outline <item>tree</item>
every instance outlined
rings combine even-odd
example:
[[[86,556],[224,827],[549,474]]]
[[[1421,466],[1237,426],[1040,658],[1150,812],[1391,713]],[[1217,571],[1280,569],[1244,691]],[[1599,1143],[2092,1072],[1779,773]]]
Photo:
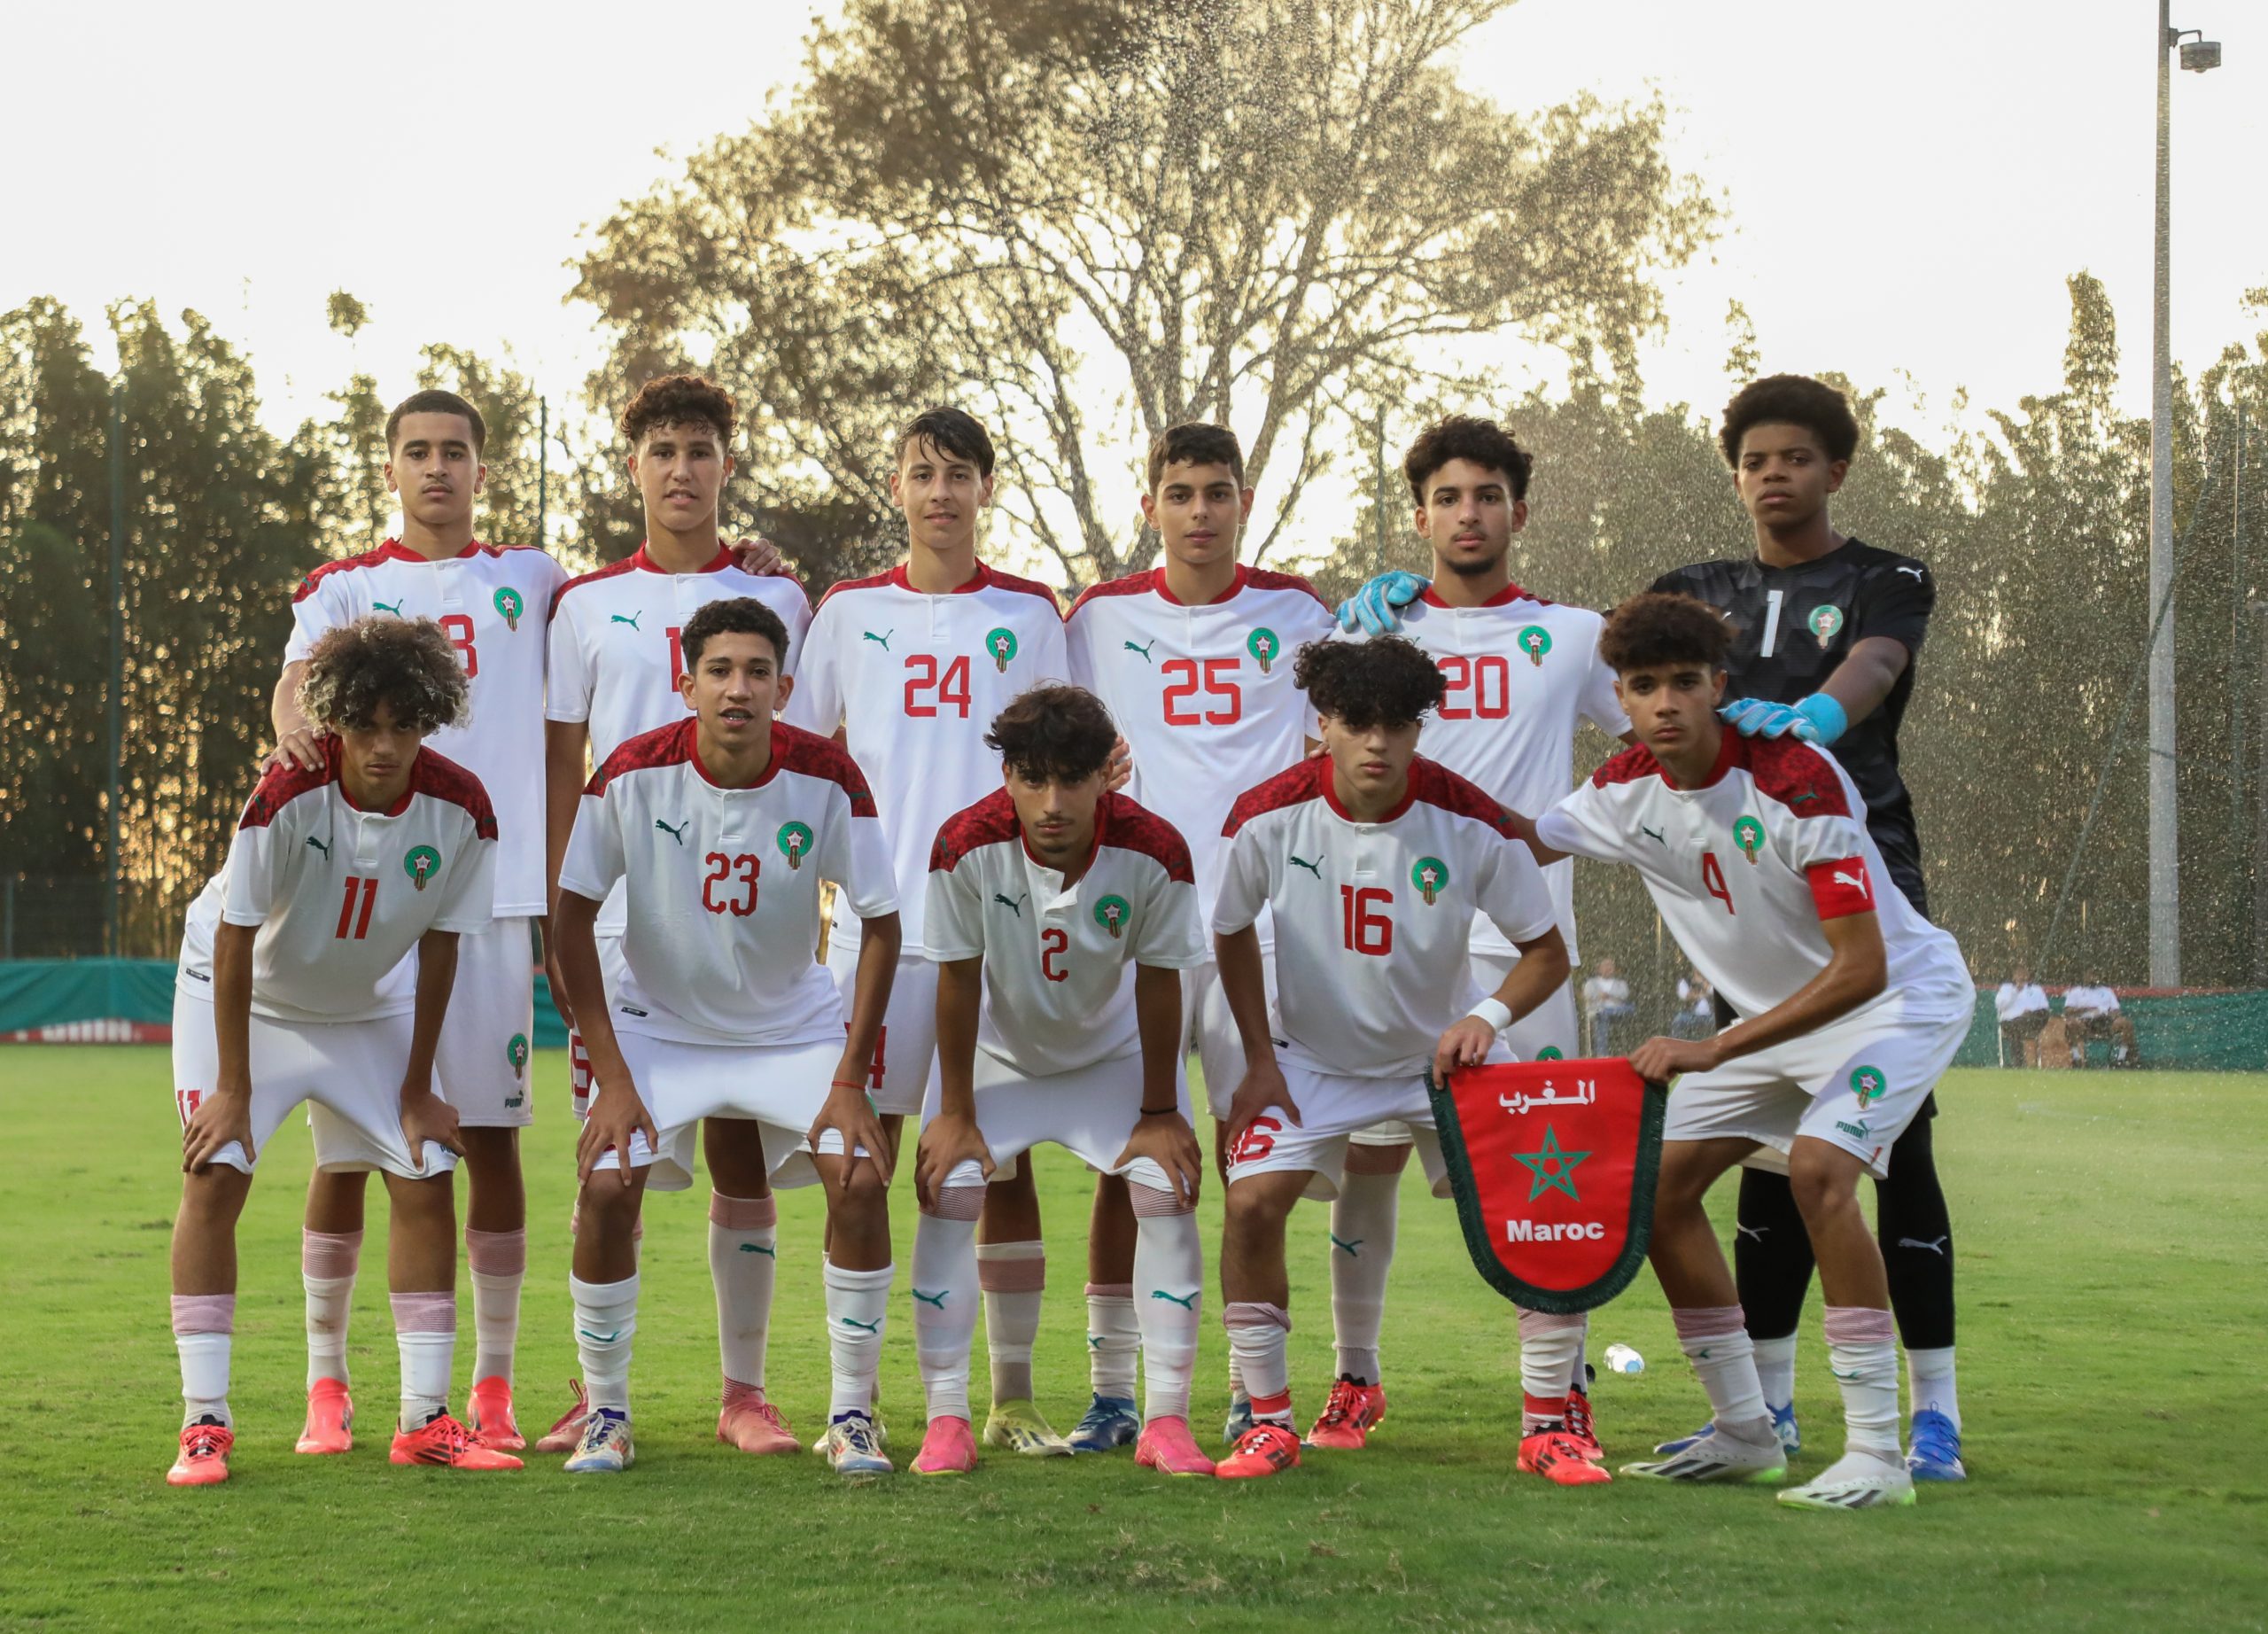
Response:
[[[1148,438],[1180,419],[1232,420],[1278,499],[1275,524],[1252,552],[1263,556],[1286,536],[1304,492],[1385,397],[1408,393],[1427,346],[1510,329],[1627,375],[1638,338],[1661,322],[1652,274],[1686,260],[1712,230],[1716,206],[1662,158],[1663,106],[1577,100],[1529,121],[1457,84],[1455,51],[1509,0],[1222,0],[1165,9],[1120,0],[853,0],[842,21],[818,32],[804,83],[762,124],[702,149],[681,177],[627,205],[602,228],[574,292],[596,305],[615,347],[593,395],[606,408],[656,370],[697,355],[748,407],[757,505],[815,514],[829,500],[844,535],[805,543],[802,564],[815,576],[870,564],[896,546],[882,535],[892,426],[915,407],[950,398],[984,417],[1003,449],[1002,510],[1024,541],[1052,556],[1074,586],[1147,564],[1153,553],[1132,503]]]

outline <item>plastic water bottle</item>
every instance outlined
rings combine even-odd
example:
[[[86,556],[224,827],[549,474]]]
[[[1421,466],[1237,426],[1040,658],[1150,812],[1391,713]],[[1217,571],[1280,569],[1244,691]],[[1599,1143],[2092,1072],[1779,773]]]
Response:
[[[1604,1354],[1604,1361],[1608,1370],[1618,1374],[1635,1375],[1644,1373],[1645,1362],[1641,1354],[1627,1345],[1617,1343],[1609,1346]]]

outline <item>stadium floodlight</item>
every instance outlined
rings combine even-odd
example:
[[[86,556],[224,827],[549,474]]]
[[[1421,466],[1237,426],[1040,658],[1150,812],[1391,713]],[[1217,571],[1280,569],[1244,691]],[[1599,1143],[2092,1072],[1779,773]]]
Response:
[[[2186,30],[2176,35],[2174,43],[2179,46],[2179,65],[2182,70],[2203,74],[2221,66],[2221,46],[2218,42],[2204,40],[2200,30]]]

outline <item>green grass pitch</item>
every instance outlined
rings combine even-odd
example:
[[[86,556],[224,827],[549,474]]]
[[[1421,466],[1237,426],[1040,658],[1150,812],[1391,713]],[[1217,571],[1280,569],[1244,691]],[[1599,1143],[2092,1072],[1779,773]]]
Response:
[[[1963,1394],[1974,1479],[1899,1513],[1838,1516],[1780,1511],[1767,1490],[1557,1490],[1512,1472],[1518,1399],[1511,1311],[1472,1273],[1449,1210],[1410,1181],[1384,1351],[1393,1415],[1364,1453],[1314,1455],[1298,1473],[1247,1486],[1161,1480],[1116,1456],[1030,1463],[992,1454],[973,1478],[845,1485],[812,1457],[748,1460],[713,1440],[716,1364],[702,1192],[653,1200],[634,1388],[641,1462],[624,1478],[570,1481],[542,1458],[520,1474],[477,1476],[386,1465],[396,1370],[384,1300],[382,1194],[375,1194],[352,1331],[361,1443],[344,1459],[295,1458],[303,1371],[296,1240],[307,1146],[295,1125],[278,1134],[245,1218],[237,1348],[235,1480],[210,1492],[165,1487],[180,1404],[164,1302],[178,1141],[162,1049],[0,1049],[0,1105],[12,1136],[0,1200],[6,1325],[0,1385],[12,1427],[0,1491],[0,1629],[530,1629],[1371,1627],[1649,1630],[2260,1628],[2268,1618],[2268,1408],[2257,1359],[2268,1319],[2260,1252],[2268,1191],[2259,1078],[1965,1072],[1947,1085],[1938,1147],[1959,1230]],[[531,1435],[556,1413],[574,1366],[565,1294],[571,1143],[561,1058],[538,1059],[544,1103],[526,1148],[532,1220],[518,1396]],[[1617,1462],[1706,1416],[1650,1274],[1594,1320],[1594,1354],[1615,1340],[1637,1347],[1650,1371],[1598,1384],[1599,1426]],[[1066,1429],[1084,1407],[1084,1171],[1051,1148],[1040,1163],[1052,1268],[1037,1368],[1043,1407]],[[771,1386],[806,1437],[826,1407],[816,1194],[784,1198]],[[1321,1404],[1330,1362],[1323,1210],[1295,1216],[1293,1383],[1302,1419]],[[883,1401],[901,1462],[918,1441],[920,1400],[902,1296],[885,1349]],[[1798,1381],[1813,1471],[1840,1444],[1814,1297]],[[1225,1365],[1214,1288],[1199,1373],[1199,1428],[1216,1432]],[[902,1176],[897,1217],[903,1261],[913,1214]],[[468,1297],[458,1362],[460,1406],[471,1353]]]

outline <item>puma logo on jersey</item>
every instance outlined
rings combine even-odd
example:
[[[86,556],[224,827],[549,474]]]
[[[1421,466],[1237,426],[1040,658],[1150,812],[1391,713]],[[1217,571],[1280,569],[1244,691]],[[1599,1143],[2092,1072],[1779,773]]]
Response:
[[[1654,839],[1666,846],[1666,843],[1662,832],[1647,828],[1641,823],[1640,830],[1643,835]]]
[[[374,600],[372,604],[374,611],[388,612],[399,617],[400,613],[399,604],[390,604]]]
[[[1863,875],[1856,875],[1838,869],[1832,872],[1832,878],[1835,883],[1845,883],[1864,895],[1867,891],[1867,885]]]
[[[1152,1296],[1153,1299],[1162,1299],[1177,1304],[1186,1310],[1192,1311],[1202,1289],[1198,1290],[1186,1296],[1177,1296],[1161,1288],[1153,1290]]]
[[[1011,899],[1004,894],[996,892],[994,901],[1009,907],[1021,919],[1021,906],[1022,901],[1028,899],[1029,893],[1023,893],[1014,899]]]
[[[1789,802],[1791,805],[1819,799],[1817,792],[1806,790],[1795,796]]]
[[[311,834],[306,840],[306,844],[308,847],[318,850],[328,860],[330,856],[330,849],[329,844]]]
[[[864,640],[876,642],[883,647],[885,652],[889,652],[889,642],[894,633],[894,627],[878,635],[870,630],[862,632]]]
[[[913,1296],[918,1303],[925,1303],[942,1311],[950,1290],[941,1290],[935,1294],[926,1294],[916,1288],[912,1289]]]
[[[1153,638],[1152,642],[1146,645],[1138,645],[1130,641],[1122,641],[1122,646],[1125,650],[1132,651],[1145,657],[1146,662],[1153,662],[1150,649],[1154,646],[1156,638]]]
[[[642,634],[639,625],[639,620],[642,616],[642,610],[639,610],[631,615],[614,614],[610,616],[610,623],[625,625]]]
[[[1896,1245],[1901,1248],[1912,1248],[1933,1252],[1943,1257],[1946,1257],[1946,1249],[1945,1246],[1948,1240],[1947,1236],[1942,1235],[1935,1239],[1927,1241],[1901,1237]]]
[[[1911,575],[1919,582],[1922,581],[1924,578],[1923,571],[1920,567],[1908,565],[1898,568],[1894,572]]]
[[[1312,861],[1301,859],[1293,854],[1288,860],[1291,865],[1305,868],[1320,880],[1320,862],[1323,859],[1319,858]]]
[[[684,842],[683,837],[684,829],[689,825],[689,819],[684,819],[674,828],[657,818],[654,823],[656,829],[669,834],[681,847]]]

